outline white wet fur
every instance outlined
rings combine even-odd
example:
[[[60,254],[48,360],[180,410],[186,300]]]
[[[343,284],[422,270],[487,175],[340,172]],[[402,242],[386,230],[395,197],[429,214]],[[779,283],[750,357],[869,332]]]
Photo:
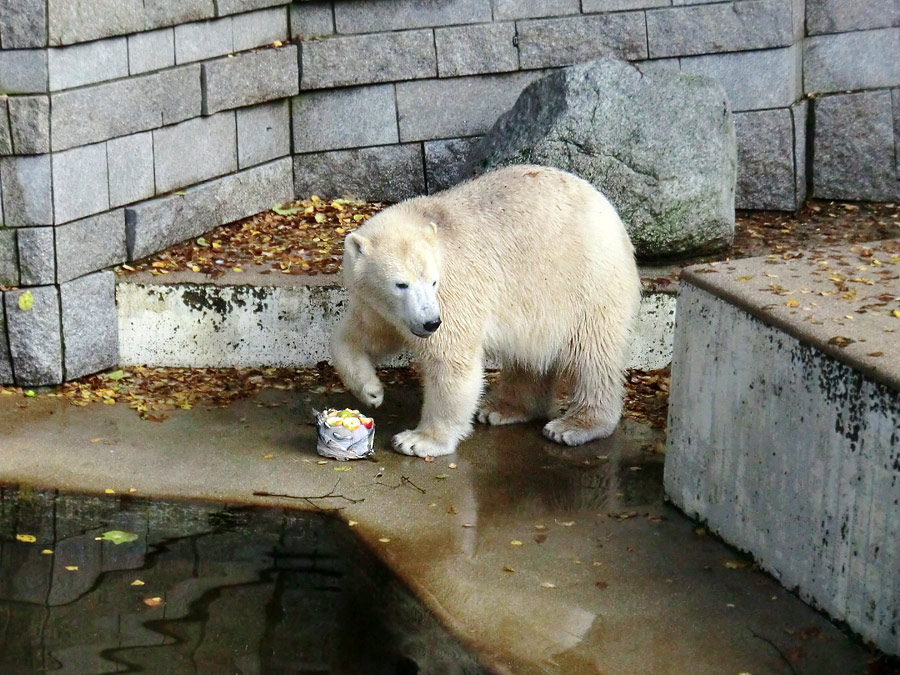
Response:
[[[450,454],[470,431],[473,417],[490,424],[504,424],[553,415],[553,397],[563,382],[572,400],[565,413],[545,424],[544,435],[557,442],[575,446],[613,433],[623,411],[623,374],[628,352],[628,334],[640,302],[640,283],[631,242],[613,206],[588,183],[568,173],[538,166],[517,166],[500,169],[436,195],[410,199],[382,211],[345,239],[344,276],[351,303],[332,340],[333,363],[345,384],[365,405],[379,406],[384,392],[372,363],[408,347],[420,362],[425,397],[419,426],[394,436],[394,447],[401,453],[425,457]],[[484,355],[496,357],[503,365],[498,390],[481,405]],[[424,325],[439,319],[442,323],[430,336]]]

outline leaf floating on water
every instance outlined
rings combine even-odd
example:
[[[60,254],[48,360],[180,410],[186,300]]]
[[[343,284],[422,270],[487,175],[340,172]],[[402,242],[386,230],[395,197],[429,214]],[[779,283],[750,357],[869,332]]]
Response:
[[[834,345],[842,349],[857,341],[850,338],[842,336],[835,336],[828,340],[828,344]]]
[[[79,567],[75,565],[70,565],[72,566],[65,566],[65,569],[68,571],[78,571]]]
[[[747,566],[747,562],[741,561],[730,560],[724,562],[723,565],[728,569],[739,569],[743,568]]]
[[[144,584],[146,583],[139,579],[136,579],[130,583],[131,586],[141,586],[146,585]]]
[[[44,555],[51,555],[54,553],[53,550],[49,549],[45,549],[40,552]]]
[[[164,600],[160,597],[149,597],[143,599],[143,603],[149,607],[158,607],[164,604]]]
[[[18,305],[21,311],[28,311],[32,309],[34,303],[34,299],[32,294],[30,291],[26,290],[19,296],[18,301]]]
[[[349,527],[353,527],[357,525],[358,523],[358,521],[352,520],[348,520],[348,523],[347,523]]]
[[[16,539],[21,542],[32,543],[36,542],[36,538],[34,535],[26,534],[17,534]]]
[[[117,545],[132,542],[138,539],[138,535],[137,534],[124,531],[112,530],[103,533],[100,538],[102,540],[111,542]]]

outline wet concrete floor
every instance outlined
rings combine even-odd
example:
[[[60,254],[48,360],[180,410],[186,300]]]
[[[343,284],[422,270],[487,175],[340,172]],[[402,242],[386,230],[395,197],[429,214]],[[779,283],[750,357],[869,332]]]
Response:
[[[428,462],[391,453],[389,437],[415,420],[419,403],[416,391],[391,389],[377,414],[376,461],[339,463],[316,456],[311,408],[357,406],[351,396],[269,391],[225,408],[178,411],[162,423],[143,421],[123,405],[77,408],[57,399],[0,396],[0,484],[22,484],[91,493],[197,499],[332,511],[488,670],[501,673],[654,673],[738,674],[794,673],[841,674],[865,673],[871,654],[737,553],[711,537],[662,500],[662,457],[649,451],[662,436],[640,423],[625,422],[612,438],[572,450],[543,440],[539,424],[477,429],[456,455]],[[298,497],[254,496],[257,491]]]

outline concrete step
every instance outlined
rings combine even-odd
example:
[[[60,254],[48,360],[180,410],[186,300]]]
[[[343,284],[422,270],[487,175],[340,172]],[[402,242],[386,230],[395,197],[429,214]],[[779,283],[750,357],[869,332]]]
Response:
[[[241,273],[230,272],[214,279],[191,272],[174,272],[160,276],[144,271],[119,278],[117,286],[120,350],[120,362],[124,365],[203,367],[308,367],[329,358],[328,348],[331,332],[346,306],[347,298],[337,275],[293,276],[245,265]],[[633,368],[654,369],[666,366],[671,361],[675,298],[670,289],[646,291],[633,338],[634,346],[630,364]]]
[[[841,621],[886,652],[900,654],[900,400],[900,239],[886,242],[811,251],[789,261],[771,257],[692,267],[684,272],[679,293],[672,368],[665,477],[666,490],[672,501],[690,515],[706,521],[713,532],[755,557],[761,566],[806,600]]]

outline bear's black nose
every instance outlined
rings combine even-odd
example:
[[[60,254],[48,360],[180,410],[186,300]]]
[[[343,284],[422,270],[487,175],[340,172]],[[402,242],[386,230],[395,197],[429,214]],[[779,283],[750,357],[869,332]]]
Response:
[[[439,318],[425,323],[424,322],[423,327],[426,331],[430,333],[434,333],[438,329],[442,322]]]

